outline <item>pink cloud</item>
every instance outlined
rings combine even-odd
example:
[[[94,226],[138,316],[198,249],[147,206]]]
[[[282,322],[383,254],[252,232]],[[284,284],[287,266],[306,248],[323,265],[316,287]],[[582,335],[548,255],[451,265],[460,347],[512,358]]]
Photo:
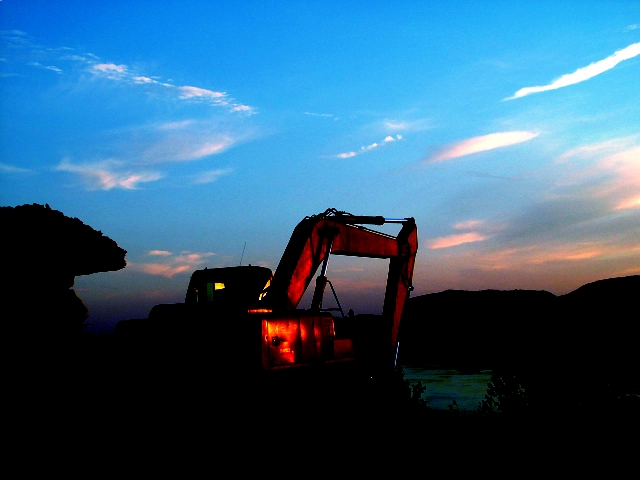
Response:
[[[188,265],[182,265],[174,267],[167,265],[151,263],[144,264],[140,264],[140,270],[147,274],[154,275],[163,276],[167,278],[172,278],[174,275],[190,270],[191,267]]]
[[[487,238],[475,232],[468,232],[470,233],[458,234],[452,235],[435,239],[428,242],[428,248],[433,249],[449,248],[455,246],[467,243],[471,243],[485,240]]]
[[[538,136],[538,133],[523,131],[512,131],[510,132],[500,132],[471,138],[451,145],[443,151],[428,161],[432,163],[453,159],[472,154],[504,147],[524,142],[532,139]]]
[[[514,248],[510,248],[487,253],[478,252],[474,254],[473,262],[475,266],[489,270],[516,270],[528,265],[541,265],[549,263],[566,262],[577,262],[585,260],[630,254],[638,250],[637,246],[609,244],[602,242],[583,242],[558,245],[556,241]]]
[[[617,205],[614,209],[617,210],[623,210],[627,209],[640,208],[640,196],[637,196],[637,197],[624,200]]]
[[[94,164],[74,165],[65,159],[56,168],[57,171],[65,171],[79,174],[85,181],[90,189],[110,190],[114,188],[133,189],[139,188],[137,184],[156,181],[162,178],[162,174],[155,172],[134,172],[128,171],[120,172],[116,169],[122,162],[111,161],[107,161]]]
[[[593,161],[575,164],[584,167],[567,178],[567,182],[588,182],[592,184],[586,190],[591,198],[605,200],[613,211],[639,208],[640,196],[640,146],[629,146],[629,142],[638,137],[628,137],[598,144],[579,147],[570,151],[571,156],[576,156],[581,160],[587,158]],[[566,153],[559,158],[568,158]]]
[[[186,251],[174,256],[169,251],[153,250],[146,255],[153,255],[166,258],[152,263],[138,263],[128,262],[128,269],[151,275],[162,276],[167,278],[171,278],[175,275],[186,272],[190,273],[202,267],[207,258],[216,255],[211,252],[196,253]]]

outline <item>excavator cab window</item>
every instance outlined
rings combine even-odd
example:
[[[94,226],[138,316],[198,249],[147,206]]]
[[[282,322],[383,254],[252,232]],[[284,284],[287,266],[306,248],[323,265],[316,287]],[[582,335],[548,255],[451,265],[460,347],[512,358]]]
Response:
[[[207,283],[206,284],[206,293],[207,291],[206,300],[208,302],[213,302],[216,295],[215,292],[221,290],[225,289],[225,284],[221,282],[215,282],[213,283],[209,282]]]

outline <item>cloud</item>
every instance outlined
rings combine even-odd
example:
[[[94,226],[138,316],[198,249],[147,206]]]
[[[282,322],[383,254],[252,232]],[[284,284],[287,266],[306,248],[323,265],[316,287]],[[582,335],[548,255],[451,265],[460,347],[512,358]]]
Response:
[[[457,230],[471,230],[476,229],[484,225],[485,223],[484,221],[480,220],[469,220],[467,221],[459,222],[453,225],[453,228]]]
[[[190,86],[182,86],[177,88],[180,93],[180,98],[185,99],[191,99],[195,98],[200,99],[215,99],[216,101],[220,101],[219,99],[226,97],[226,93],[222,92],[213,91],[206,89]]]
[[[135,270],[141,271],[150,275],[163,276],[167,278],[172,278],[174,275],[188,271],[190,271],[190,265],[182,265],[174,267],[168,265],[153,263],[146,263],[144,264],[135,264]]]
[[[208,258],[217,255],[212,252],[202,252],[204,253],[186,251],[174,256],[171,252],[160,250],[153,250],[146,255],[152,255],[164,257],[164,261],[160,262],[148,263],[128,262],[127,269],[140,272],[151,275],[169,278],[181,273],[187,272],[189,273],[201,268]]]
[[[534,177],[538,193],[531,202],[525,200],[532,192],[518,191],[528,186],[503,186],[526,202],[521,207],[516,204],[502,207],[487,219],[463,218],[453,224],[452,235],[431,239],[425,243],[429,253],[425,257],[432,277],[445,278],[433,289],[448,288],[478,289],[483,288],[533,288],[565,293],[585,283],[603,278],[634,274],[640,271],[640,146],[637,137],[612,138],[601,142],[576,146],[559,155],[564,158],[563,163],[551,162]],[[484,236],[486,241],[478,241],[472,245],[460,248],[446,248]],[[468,210],[456,203],[452,209],[453,213]]]
[[[137,129],[135,136],[131,141],[136,144],[136,149],[122,152],[116,156],[120,158],[135,151],[134,161],[147,164],[155,164],[173,162],[193,161],[224,152],[246,137],[241,134],[228,133],[228,127],[224,127],[226,131],[218,133],[221,128],[216,122],[208,121],[200,122],[190,121],[165,124],[144,129]]]
[[[615,210],[623,210],[635,208],[640,208],[640,195],[638,196],[626,199],[619,203],[614,209]]]
[[[57,61],[71,61],[76,63],[75,70],[77,70],[78,63],[87,71],[96,76],[121,82],[143,88],[161,90],[164,86],[165,95],[176,95],[181,100],[200,103],[204,103],[225,108],[230,112],[246,115],[252,115],[257,113],[254,107],[236,101],[225,92],[217,91],[192,85],[178,86],[174,85],[171,80],[165,81],[159,80],[159,77],[145,75],[124,64],[101,61],[99,57],[92,53],[74,53],[75,49],[67,47],[53,48],[39,46],[29,39],[24,32],[16,31],[0,31],[1,35],[5,41],[10,43],[17,48],[30,48],[37,51],[40,56],[46,56]],[[46,65],[36,62],[29,62],[30,65],[50,70],[62,74],[63,70],[57,66],[51,65]]]
[[[427,160],[428,163],[434,163],[461,157],[472,154],[504,147],[524,142],[532,139],[538,136],[538,133],[523,131],[513,131],[509,132],[500,132],[472,138],[450,145],[438,154]]]
[[[186,120],[184,121],[168,122],[161,125],[156,128],[159,130],[176,130],[183,129],[195,123],[194,122],[193,120]]]
[[[530,245],[518,248],[508,248],[485,254],[481,254],[480,264],[489,269],[503,269],[514,268],[514,266],[530,264],[535,265],[559,262],[577,262],[583,260],[592,259],[615,253],[616,249],[599,242],[569,242],[560,245],[556,242],[543,242],[535,245]]]
[[[170,91],[178,91],[178,99],[201,103],[204,102],[216,106],[227,107],[230,112],[241,112],[250,115],[257,113],[253,107],[235,102],[235,100],[229,97],[226,92],[216,91],[204,88],[193,86],[177,86],[170,83],[157,80],[151,77],[132,72],[128,66],[123,64],[118,65],[113,63],[95,63],[95,60],[80,56],[74,55],[68,55],[64,58],[71,58],[79,61],[83,61],[90,66],[89,71],[95,75],[102,76],[114,80],[126,81],[134,85],[155,86],[159,86],[164,87]]]
[[[233,143],[229,141],[220,141],[218,142],[208,142],[200,146],[188,154],[187,159],[195,159],[214,154],[219,153],[230,146]]]
[[[590,204],[599,205],[601,216],[613,212],[638,208],[638,201],[640,190],[640,147],[637,143],[640,135],[626,137],[618,138],[594,144],[583,145],[572,149],[561,155],[556,163],[561,164],[566,163],[568,168],[572,168],[571,173],[557,183],[568,188],[584,185],[576,195],[581,195],[583,201]]]
[[[41,64],[38,62],[29,62],[28,65],[37,67],[53,71],[59,74],[63,74],[63,70],[55,66],[51,65],[45,65]]]
[[[135,83],[144,84],[153,83],[157,83],[156,81],[148,77],[142,76],[136,76],[132,78]]]
[[[486,240],[486,237],[476,232],[468,232],[470,233],[456,234],[444,237],[440,237],[429,241],[427,243],[428,248],[433,249],[449,248],[455,246],[461,245],[461,244],[477,242]]]
[[[563,75],[546,85],[540,86],[526,87],[519,90],[512,96],[503,100],[510,100],[523,97],[532,94],[557,89],[585,81],[613,68],[622,61],[630,59],[640,54],[640,42],[639,42],[617,51],[612,55],[602,60],[590,64],[590,65],[578,69],[572,73]]]
[[[568,160],[575,157],[583,158],[596,156],[603,154],[611,154],[619,152],[631,147],[636,143],[640,135],[632,135],[632,136],[617,138],[597,143],[578,146],[567,151],[560,156],[556,161],[558,163],[564,163]]]
[[[416,120],[385,120],[382,125],[385,130],[398,131],[404,131],[417,132],[427,130],[431,128],[431,121],[428,119],[418,119]]]
[[[56,168],[57,171],[62,171],[75,173],[81,176],[87,185],[89,189],[109,190],[116,188],[131,190],[138,189],[138,184],[160,180],[164,176],[157,172],[144,172],[122,171],[117,171],[117,168],[121,166],[123,162],[111,161],[106,161],[92,164],[72,165],[68,159],[64,159]]]
[[[31,173],[31,170],[26,169],[3,163],[0,162],[0,173],[11,174],[18,174]]]
[[[397,141],[402,139],[402,135],[396,135],[396,137],[388,136],[383,139],[381,143],[377,143],[375,142],[367,146],[363,146],[357,151],[353,151],[345,152],[331,156],[330,158],[337,158],[344,159],[353,157],[372,150],[376,149],[385,145],[391,142]]]
[[[152,250],[147,253],[147,255],[158,256],[171,256],[172,254],[171,252],[163,250]]]
[[[204,184],[211,183],[217,180],[220,176],[228,174],[233,170],[229,169],[217,169],[219,170],[214,170],[203,172],[196,176],[193,182],[195,184]]]
[[[305,115],[313,116],[318,117],[327,117],[332,118],[333,116],[333,114],[316,113],[310,112],[304,112]]]
[[[90,71],[95,74],[105,76],[110,79],[119,80],[125,79],[128,72],[128,68],[124,65],[118,65],[111,63],[100,63],[92,66]]]
[[[626,32],[635,30],[640,28],[640,24],[631,24],[624,28],[625,33]]]

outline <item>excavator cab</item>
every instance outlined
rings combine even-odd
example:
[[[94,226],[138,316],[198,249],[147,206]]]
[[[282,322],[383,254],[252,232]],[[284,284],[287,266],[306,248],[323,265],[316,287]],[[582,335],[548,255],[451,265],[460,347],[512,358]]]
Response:
[[[216,306],[222,308],[229,306],[243,309],[258,308],[266,293],[266,289],[271,284],[272,272],[268,267],[250,266],[243,266],[220,268],[198,270],[193,273],[188,288],[185,299],[185,304],[204,303],[211,303]]]

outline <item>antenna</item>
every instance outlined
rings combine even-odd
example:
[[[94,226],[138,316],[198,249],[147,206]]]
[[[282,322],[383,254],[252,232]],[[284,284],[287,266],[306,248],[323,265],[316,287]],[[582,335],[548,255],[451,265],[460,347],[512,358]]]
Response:
[[[240,263],[239,265],[241,266],[246,247],[246,243],[245,241],[244,245],[241,258]]]

